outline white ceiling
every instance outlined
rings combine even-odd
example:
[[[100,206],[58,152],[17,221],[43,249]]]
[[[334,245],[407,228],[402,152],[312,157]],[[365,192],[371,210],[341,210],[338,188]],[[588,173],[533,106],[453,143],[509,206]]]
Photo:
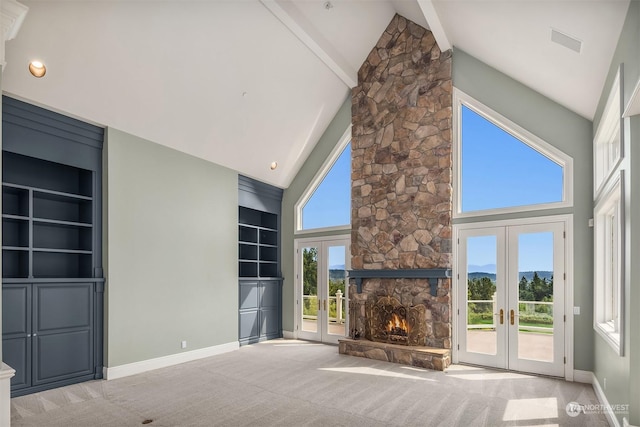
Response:
[[[11,95],[105,126],[110,126],[236,170],[244,174],[281,187],[287,187],[345,99],[359,67],[396,12],[432,29],[440,45],[452,44],[589,119],[593,117],[626,12],[629,0],[576,0],[554,1],[496,0],[330,0],[333,7],[326,9],[324,0],[92,1],[49,0],[45,1],[23,1],[30,9],[16,39],[6,43],[7,65],[3,74],[2,88]],[[551,26],[583,41],[583,51],[579,54],[550,42]],[[28,75],[27,63],[38,58],[47,64],[48,74],[41,80]],[[277,160],[279,167],[271,172],[269,164]]]

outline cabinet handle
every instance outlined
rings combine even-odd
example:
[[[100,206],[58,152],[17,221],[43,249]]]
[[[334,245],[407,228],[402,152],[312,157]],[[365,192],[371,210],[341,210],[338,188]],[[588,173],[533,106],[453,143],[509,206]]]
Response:
[[[31,334],[27,334],[27,337],[31,337]]]

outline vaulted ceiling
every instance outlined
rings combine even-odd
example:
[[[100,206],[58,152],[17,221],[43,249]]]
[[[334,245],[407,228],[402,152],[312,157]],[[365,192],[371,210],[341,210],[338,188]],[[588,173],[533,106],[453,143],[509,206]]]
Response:
[[[109,126],[213,162],[280,187],[287,187],[355,84],[357,70],[396,12],[432,30],[441,48],[459,48],[588,119],[592,120],[629,4],[629,0],[367,0],[252,0],[156,1],[98,0],[70,1],[49,0],[43,1],[21,1],[30,9],[17,37],[6,44],[6,65],[2,85],[6,93],[100,125]],[[552,28],[583,42],[579,53],[550,41]],[[26,65],[35,58],[45,62],[48,72],[43,79],[31,77]],[[270,170],[271,161],[278,161],[278,169]]]

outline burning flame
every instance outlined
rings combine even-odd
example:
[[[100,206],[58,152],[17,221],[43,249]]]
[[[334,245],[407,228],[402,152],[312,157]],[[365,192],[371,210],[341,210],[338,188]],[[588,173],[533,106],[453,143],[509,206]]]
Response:
[[[393,332],[396,331],[404,331],[406,334],[409,330],[408,325],[406,319],[402,318],[395,313],[392,313],[392,317],[387,324],[387,331]]]

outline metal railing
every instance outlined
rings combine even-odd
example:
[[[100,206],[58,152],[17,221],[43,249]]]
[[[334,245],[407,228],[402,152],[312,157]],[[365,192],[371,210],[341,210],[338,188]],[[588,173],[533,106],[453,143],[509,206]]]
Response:
[[[328,296],[328,305],[327,310],[329,311],[334,306],[336,310],[336,316],[329,316],[329,322],[342,324],[345,322],[346,312],[346,295],[345,297],[339,289],[334,296]],[[317,312],[319,307],[318,302],[318,295],[302,295],[303,301],[302,314],[303,320],[317,320]]]
[[[495,329],[497,326],[497,321],[498,311],[496,307],[496,303],[495,298],[491,300],[467,300],[467,304],[483,304],[490,305],[490,309],[488,310],[475,311],[474,314],[480,315],[491,315],[492,319],[492,323],[481,323],[467,324],[467,330],[482,329]],[[553,320],[552,314],[553,302],[545,301],[526,301],[518,300],[518,314],[515,316],[519,318],[524,314],[535,315],[535,313],[544,314],[549,314]],[[519,323],[519,330],[523,330],[535,332],[543,332],[548,333],[553,331],[553,324],[549,324],[548,326],[534,326],[524,325]],[[534,308],[537,306],[546,306],[550,308],[546,313],[542,313]],[[527,307],[523,311],[521,306]]]

